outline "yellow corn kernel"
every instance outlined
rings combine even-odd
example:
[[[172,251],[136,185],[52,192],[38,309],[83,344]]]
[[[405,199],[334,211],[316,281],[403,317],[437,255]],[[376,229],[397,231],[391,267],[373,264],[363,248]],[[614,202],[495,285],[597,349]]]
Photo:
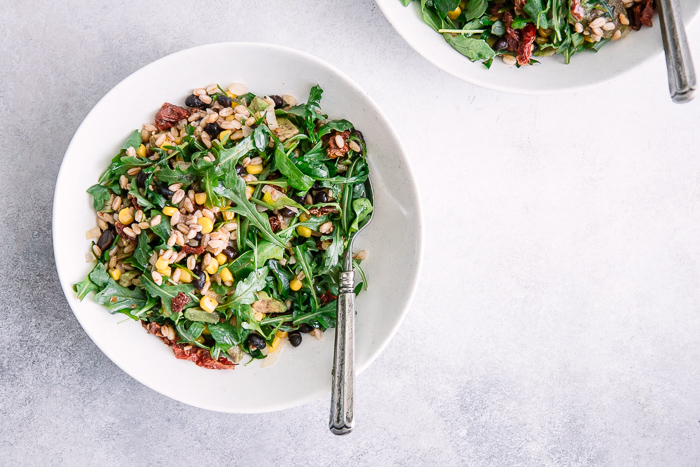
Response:
[[[211,262],[209,264],[205,269],[206,272],[211,275],[215,274],[217,272],[219,265],[216,259],[212,258]]]
[[[227,90],[225,94],[232,99],[236,99],[237,97],[237,95],[232,93],[233,92],[228,91]]]
[[[219,253],[219,254],[215,256],[215,258],[219,265],[221,265],[225,264],[228,260],[228,259],[223,253]]]
[[[191,283],[192,281],[192,276],[185,270],[181,269],[180,282],[187,283]]]
[[[122,273],[121,272],[119,269],[110,269],[109,271],[109,275],[116,281],[118,281],[120,278]]]
[[[195,341],[201,344],[204,344],[205,340],[202,336],[200,336],[196,338]]]
[[[167,146],[171,146],[172,144],[171,140],[167,138],[161,143],[162,144],[158,147],[162,149],[163,147],[167,145]]]
[[[203,216],[197,220],[198,224],[202,226],[201,234],[207,234],[212,232],[213,228],[213,221],[207,217]]]
[[[285,331],[278,330],[276,333],[276,337],[283,338],[287,337],[288,333]]]
[[[308,238],[312,235],[312,231],[308,227],[302,226],[298,226],[297,229],[298,234],[304,237]]]
[[[203,330],[202,329],[202,334],[207,335],[211,335],[211,333],[208,328],[208,325],[205,324]]]
[[[130,208],[126,207],[122,209],[121,209],[119,213],[119,219],[122,224],[126,226],[130,225],[134,220],[133,215]]]
[[[254,319],[257,321],[261,321],[265,316],[262,312],[255,312],[254,315]]]
[[[309,220],[309,216],[305,213],[301,213],[299,217],[300,222],[305,222]]]
[[[170,276],[172,272],[170,267],[168,267],[161,269],[157,269],[157,272],[163,276]]]
[[[236,120],[236,116],[234,115],[230,115],[225,118],[225,121],[234,121]]]
[[[146,149],[144,145],[142,143],[136,151],[137,155],[141,157],[146,157]]]
[[[206,201],[207,198],[206,193],[202,192],[200,193],[196,193],[195,196],[195,202],[199,205],[204,205]]]
[[[222,211],[222,215],[224,220],[229,221],[233,220],[235,216],[235,213],[232,211]]]
[[[450,19],[455,20],[458,18],[462,11],[460,7],[458,6],[455,10],[448,12],[447,15]]]
[[[223,142],[228,138],[229,138],[232,132],[230,131],[232,130],[225,130],[221,132],[220,132],[218,136],[218,139],[222,142]]]
[[[218,303],[216,300],[211,298],[207,296],[205,296],[201,298],[200,303],[200,307],[205,311],[210,313],[214,311],[218,305]]]
[[[180,143],[181,145],[182,140],[182,139],[183,138],[179,137],[177,138],[176,138],[174,142],[179,145]]]
[[[277,336],[274,338],[269,350],[270,353],[275,351],[279,345],[281,339]]]
[[[274,200],[272,198],[270,191],[267,191],[263,196],[263,202],[272,205],[274,204]]]
[[[161,258],[158,259],[155,265],[156,269],[161,270],[163,270],[167,268],[168,266],[168,262],[161,257]]]
[[[165,206],[162,211],[164,215],[171,217],[174,213],[178,211],[178,209],[174,207],[170,206]]]
[[[246,198],[249,199],[251,198],[255,190],[255,188],[251,186],[247,186],[246,189]]]
[[[256,165],[254,165],[250,164],[246,166],[246,171],[250,174],[255,175],[259,174],[263,171],[263,167],[262,164]]]
[[[290,282],[290,289],[294,291],[296,291],[300,290],[302,286],[302,282],[296,278],[291,281]]]
[[[223,268],[219,274],[222,281],[227,282],[233,282],[233,278],[232,274],[228,268]]]

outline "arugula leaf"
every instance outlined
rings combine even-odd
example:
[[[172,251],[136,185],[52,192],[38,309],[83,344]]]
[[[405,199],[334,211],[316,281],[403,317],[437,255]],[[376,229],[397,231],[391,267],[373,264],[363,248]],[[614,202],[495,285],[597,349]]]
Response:
[[[224,351],[226,351],[233,346],[238,345],[240,342],[236,329],[228,323],[222,323],[218,324],[212,324],[207,327],[212,337],[218,345],[220,345]]]
[[[144,233],[139,235],[138,236],[138,244],[135,250],[134,249],[133,257],[140,269],[145,270],[149,262],[152,251],[149,245],[148,239],[148,235]]]
[[[548,28],[547,13],[550,7],[551,2],[548,2],[546,10],[543,6],[542,0],[528,0],[523,9],[535,23],[536,27],[541,28]]]
[[[473,19],[479,18],[485,14],[488,6],[487,0],[468,0],[465,8],[463,13],[464,15],[465,21],[469,21]]]
[[[448,12],[455,10],[460,4],[460,0],[433,0],[433,5],[438,15],[444,18]]]
[[[373,211],[373,207],[369,199],[365,198],[354,199],[352,205],[355,216],[354,220],[350,227],[349,232],[350,233],[358,231],[360,227],[360,223]]]
[[[492,59],[495,55],[494,51],[485,40],[469,37],[462,35],[453,36],[448,33],[444,33],[443,36],[448,43],[457,51],[472,61]]]
[[[401,1],[404,6],[408,6],[411,2],[413,0],[401,0]]]
[[[268,142],[269,135],[269,131],[266,125],[260,124],[254,131],[252,135],[255,147],[259,152],[264,152],[267,146]]]
[[[255,293],[264,289],[266,285],[266,278],[269,272],[269,268],[266,266],[250,273],[247,278],[237,283],[234,295],[231,304],[251,304],[257,300]]]
[[[259,230],[261,235],[269,241],[283,248],[287,246],[280,240],[278,236],[273,233],[267,217],[264,213],[258,212],[255,206],[246,199],[246,189],[245,182],[239,177],[234,177],[231,189],[220,185],[214,189],[214,192],[233,201],[236,205],[228,209],[234,212],[245,217]]]
[[[503,36],[506,32],[505,24],[500,20],[496,20],[491,27],[491,34],[498,36]]]
[[[132,310],[140,308],[146,305],[146,298],[142,290],[137,288],[133,290],[121,286],[110,277],[107,284],[107,286],[94,296],[95,302],[104,306],[112,312],[117,312],[125,310]]]
[[[96,285],[101,288],[108,284],[110,277],[106,269],[105,265],[101,263],[97,263],[93,269],[88,276],[91,281]]]
[[[219,154],[218,166],[224,168],[224,170],[232,169],[237,163],[255,148],[254,140],[253,140],[252,135],[243,139],[236,145],[233,148],[221,150]]]
[[[169,218],[160,211],[155,209],[150,211],[152,217],[159,215],[161,216],[161,222],[154,226],[150,229],[161,238],[166,243],[172,233],[172,229],[169,222]]]
[[[342,119],[340,120],[336,120],[330,121],[319,129],[318,136],[319,139],[333,131],[343,132],[351,129],[354,127],[352,123],[346,120]]]
[[[275,164],[278,170],[287,178],[290,185],[297,190],[305,192],[312,188],[314,183],[314,179],[302,173],[288,157],[281,144],[277,144],[274,157],[275,157]]]
[[[209,348],[197,342],[196,340],[202,333],[204,329],[204,325],[200,322],[192,322],[187,328],[185,325],[184,321],[176,324],[176,328],[178,332],[183,339],[189,343],[196,345],[202,348]]]
[[[333,239],[331,244],[329,245],[324,254],[324,261],[322,269],[320,270],[320,274],[328,273],[336,266],[337,266],[344,251],[344,246],[340,228],[336,227],[333,233]]]
[[[150,201],[140,194],[139,190],[135,183],[132,183],[129,193],[130,194],[137,199],[138,204],[143,208],[146,209],[154,208],[156,206],[150,202]]]
[[[82,301],[90,292],[94,292],[98,290],[97,285],[92,282],[87,276],[84,280],[78,283],[73,286],[73,290],[77,293],[77,298]]]
[[[444,24],[444,20],[430,8],[427,5],[428,0],[421,0],[421,11],[424,22],[425,22],[435,30],[436,32],[443,28]]]
[[[296,260],[301,266],[305,276],[305,279],[308,283],[310,291],[316,307],[318,307],[318,300],[314,286],[313,275],[312,270],[308,263],[308,261],[306,257],[307,249],[304,245],[294,246],[295,256]]]
[[[146,274],[141,276],[141,283],[144,289],[152,296],[160,297],[167,316],[172,314],[171,300],[177,296],[181,292],[189,296],[190,302],[184,306],[187,308],[194,306],[198,303],[197,297],[194,294],[194,288],[191,284],[173,285],[166,285],[158,286],[148,274]]]
[[[132,146],[136,150],[141,144],[141,135],[139,130],[135,130],[127,139],[122,146],[120,150],[125,150]]]
[[[87,192],[93,196],[93,206],[96,211],[102,211],[105,204],[110,200],[111,196],[109,189],[99,184],[97,184],[90,187]]]

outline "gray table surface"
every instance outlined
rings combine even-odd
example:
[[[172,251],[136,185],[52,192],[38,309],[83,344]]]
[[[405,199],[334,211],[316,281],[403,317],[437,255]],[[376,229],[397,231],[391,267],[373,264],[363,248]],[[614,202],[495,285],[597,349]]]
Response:
[[[699,102],[682,107],[669,103],[661,57],[622,77],[581,93],[537,97],[508,95],[474,87],[438,70],[405,45],[371,0],[350,2],[256,1],[2,1],[0,5],[0,116],[4,129],[0,161],[0,465],[666,465],[700,464],[700,316],[700,161]],[[61,159],[74,131],[99,98],[126,76],[164,54],[212,41],[268,41],[306,50],[345,70],[380,104],[403,137],[418,178],[425,210],[425,258],[421,286],[405,323],[384,353],[356,382],[357,430],[341,439],[326,431],[329,397],[279,413],[239,416],[197,410],[159,395],[126,375],[103,355],[80,328],[60,291],[53,261],[51,222],[53,190]],[[700,49],[698,28],[689,34],[697,53]]]

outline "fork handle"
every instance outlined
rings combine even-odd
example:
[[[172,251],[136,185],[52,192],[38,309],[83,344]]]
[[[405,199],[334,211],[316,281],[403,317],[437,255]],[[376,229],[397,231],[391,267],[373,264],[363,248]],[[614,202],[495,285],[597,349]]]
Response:
[[[685,103],[692,100],[696,85],[696,76],[686,36],[678,0],[658,0],[657,4],[659,11],[660,24],[666,59],[670,93],[673,101],[677,103]]]
[[[352,432],[354,423],[353,404],[354,376],[354,331],[355,309],[354,273],[351,267],[350,270],[341,272],[339,294],[337,300],[337,322],[335,330],[335,345],[332,378],[331,412],[329,426],[330,431],[338,436]]]

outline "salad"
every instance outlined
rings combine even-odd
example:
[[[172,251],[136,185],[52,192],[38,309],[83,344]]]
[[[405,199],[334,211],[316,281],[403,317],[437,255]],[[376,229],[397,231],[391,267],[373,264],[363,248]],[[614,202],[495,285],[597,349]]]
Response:
[[[246,355],[272,363],[286,341],[298,347],[305,332],[320,339],[324,330],[335,326],[340,260],[353,234],[363,225],[373,208],[364,190],[369,171],[363,134],[346,120],[328,120],[319,107],[323,89],[314,85],[305,104],[298,104],[294,96],[260,96],[250,93],[244,84],[233,84],[225,90],[217,85],[197,89],[184,100],[185,107],[164,103],[152,122],[130,135],[97,182],[87,190],[92,196],[98,226],[86,233],[93,242],[90,255],[97,263],[85,279],[73,287],[80,300],[94,291],[93,299],[113,313],[121,313],[137,321],[172,348],[176,357],[210,369],[232,369]],[[353,263],[361,278],[355,293],[367,286],[360,264],[367,254],[363,251],[355,254]]]
[[[607,43],[626,37],[631,30],[638,30],[643,26],[651,27],[655,9],[653,0],[420,0],[420,10],[423,20],[444,37],[453,48],[472,61],[481,61],[489,69],[495,56],[500,56],[505,64],[521,66],[539,62],[534,58],[561,54],[568,65],[574,54],[586,50],[598,51]],[[400,0],[407,7],[413,0]]]

